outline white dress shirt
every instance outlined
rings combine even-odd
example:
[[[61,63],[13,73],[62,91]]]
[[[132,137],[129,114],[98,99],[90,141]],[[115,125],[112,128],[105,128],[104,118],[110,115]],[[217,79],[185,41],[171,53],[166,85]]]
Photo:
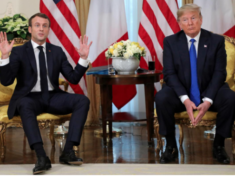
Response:
[[[194,45],[196,50],[197,56],[198,54],[198,48],[199,40],[201,32],[201,30],[198,35],[194,38],[192,39],[195,39]],[[190,98],[187,96],[189,95],[183,95],[179,97],[182,103],[184,103],[185,100]],[[192,38],[186,35],[187,40],[188,44],[188,48],[190,51],[191,44],[192,42],[190,41]],[[204,101],[202,102],[207,101],[209,101],[212,105],[213,101],[213,100],[209,98],[205,97],[202,99]]]
[[[40,50],[37,48],[39,45],[33,41],[31,40],[32,45],[34,52],[36,61],[37,73],[37,81],[35,85],[31,91],[32,92],[41,92],[41,88],[40,81],[41,80],[40,76],[39,59],[39,54]],[[86,67],[89,65],[89,61],[87,58],[87,60],[80,58],[78,62],[81,66]],[[7,59],[0,59],[0,66],[4,66],[8,64],[9,64],[10,61],[8,57]],[[48,71],[47,70],[47,75],[48,87],[49,91],[55,90],[54,89],[54,88],[51,83],[48,75]],[[43,46],[43,50],[45,55],[46,63],[46,69],[48,68],[47,65],[46,47],[46,46],[46,43],[45,43],[40,46]]]

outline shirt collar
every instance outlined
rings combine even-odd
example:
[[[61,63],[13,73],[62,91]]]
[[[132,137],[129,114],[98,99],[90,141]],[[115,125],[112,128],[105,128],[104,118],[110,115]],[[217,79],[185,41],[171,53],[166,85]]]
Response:
[[[31,41],[33,48],[34,49],[35,49],[39,46],[41,45],[39,45],[35,42],[32,40]],[[44,50],[46,49],[46,41],[45,43],[40,46],[43,46]]]
[[[193,38],[196,40],[197,43],[199,40],[200,35],[201,33],[201,29],[200,31],[196,37]],[[191,41],[189,40],[193,39],[187,35],[186,35],[188,43],[189,42]]]

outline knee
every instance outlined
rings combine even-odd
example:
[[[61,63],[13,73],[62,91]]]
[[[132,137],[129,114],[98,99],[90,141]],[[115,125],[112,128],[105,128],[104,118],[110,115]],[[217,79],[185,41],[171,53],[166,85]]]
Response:
[[[82,101],[86,107],[88,107],[89,110],[90,102],[90,101],[88,97],[84,96],[83,100]]]
[[[20,98],[22,99],[18,100],[16,108],[17,108],[18,112],[22,112],[26,110],[33,109],[33,103],[34,105],[33,101],[30,101],[32,100],[26,97],[23,97],[25,98]]]
[[[155,98],[155,102],[157,107],[161,106],[165,106],[169,100],[170,97],[166,94],[161,93],[161,92],[160,90],[157,94],[156,92]]]
[[[81,108],[81,106],[85,108],[89,109],[90,102],[89,98],[88,98],[84,95],[81,96],[83,97],[78,97],[77,101],[75,103],[77,106],[77,108]]]
[[[227,96],[226,98],[227,104],[233,107],[235,107],[235,92],[231,91],[232,92],[228,95]]]

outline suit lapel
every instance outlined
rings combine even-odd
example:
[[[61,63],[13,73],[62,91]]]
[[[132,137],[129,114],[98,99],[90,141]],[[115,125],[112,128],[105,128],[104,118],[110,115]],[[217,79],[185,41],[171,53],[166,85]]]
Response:
[[[179,37],[179,42],[177,46],[178,46],[178,50],[180,54],[181,63],[182,63],[184,71],[184,75],[186,82],[187,87],[190,88],[191,84],[191,75],[190,60],[188,46],[188,44],[186,36],[184,33],[185,32],[182,32]]]
[[[203,69],[206,57],[207,52],[209,45],[208,36],[204,33],[206,33],[202,28],[201,33],[199,41],[198,49],[197,66],[197,71],[199,86],[201,86],[201,84]]]
[[[49,43],[46,43],[46,52],[47,58],[48,72],[50,78],[52,78],[53,68],[53,59],[52,55],[51,46]]]
[[[28,57],[30,61],[32,67],[35,73],[37,74],[36,60],[35,57],[34,51],[30,40],[27,44],[27,48],[26,49]]]

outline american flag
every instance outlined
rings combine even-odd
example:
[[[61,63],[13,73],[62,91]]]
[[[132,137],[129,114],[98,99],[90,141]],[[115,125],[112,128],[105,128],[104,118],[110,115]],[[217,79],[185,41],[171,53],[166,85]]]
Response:
[[[80,41],[79,37],[81,36],[77,12],[74,0],[40,0],[40,12],[46,14],[50,19],[51,23],[51,27],[47,41],[58,46],[62,47],[70,63],[73,67],[75,67],[80,57],[76,50],[75,51],[75,47],[79,48],[79,41]],[[80,81],[78,85],[76,85],[70,84],[69,92],[75,92],[75,93],[87,95],[87,91],[85,79],[85,74],[84,76]]]
[[[163,41],[165,37],[178,32],[180,28],[177,22],[177,13],[178,7],[177,0],[143,0],[142,14],[139,28],[138,37],[138,41],[140,45],[145,47],[147,54],[146,58],[141,58],[140,67],[148,69],[148,64],[147,58],[149,57],[150,60],[153,60],[155,57],[155,67],[158,71],[163,69]],[[158,91],[160,88],[160,84],[155,84],[155,87]]]

